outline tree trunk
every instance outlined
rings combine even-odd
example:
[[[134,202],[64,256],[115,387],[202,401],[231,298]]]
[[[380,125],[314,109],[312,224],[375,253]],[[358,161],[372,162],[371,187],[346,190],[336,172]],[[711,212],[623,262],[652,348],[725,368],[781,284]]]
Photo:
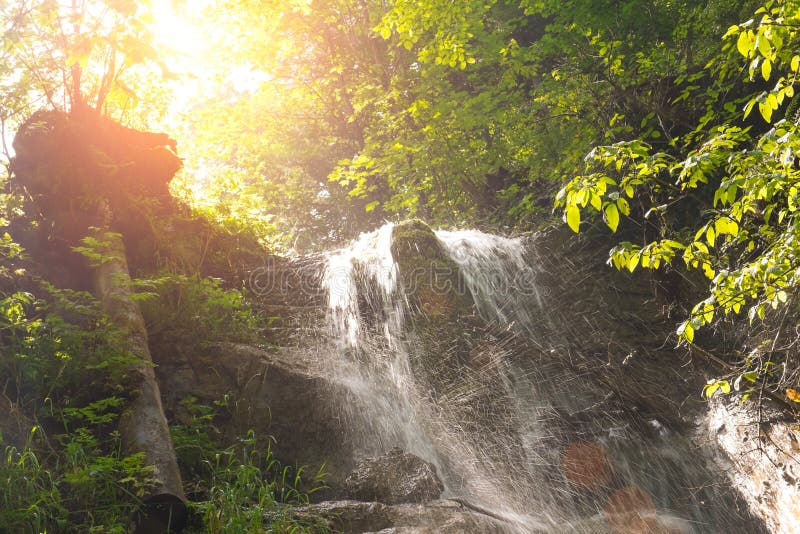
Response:
[[[127,348],[131,354],[142,360],[130,370],[136,376],[132,382],[136,388],[132,399],[120,419],[119,425],[122,441],[127,453],[144,453],[147,464],[154,467],[157,484],[153,492],[145,500],[135,519],[136,525],[134,532],[149,533],[166,532],[172,529],[179,529],[185,519],[186,510],[181,478],[165,415],[163,411],[159,388],[155,378],[144,320],[137,302],[132,298],[131,281],[125,256],[125,249],[122,236],[104,229],[91,229],[92,237],[103,243],[103,262],[93,269],[93,279],[95,292],[104,312],[108,314],[114,323],[127,332]]]

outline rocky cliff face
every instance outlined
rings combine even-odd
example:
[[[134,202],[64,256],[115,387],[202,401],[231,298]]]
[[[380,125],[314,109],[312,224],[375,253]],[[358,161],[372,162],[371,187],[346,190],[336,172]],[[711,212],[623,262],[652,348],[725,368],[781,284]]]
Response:
[[[739,528],[762,528],[770,532],[800,532],[800,453],[797,423],[768,398],[742,403],[739,396],[717,397],[711,401],[702,398],[704,379],[720,375],[719,368],[675,345],[673,332],[682,312],[676,295],[665,295],[664,280],[648,280],[639,275],[621,274],[602,266],[603,249],[587,241],[567,238],[559,231],[551,230],[536,237],[536,263],[541,266],[541,279],[554,297],[548,328],[566,351],[575,356],[576,364],[594,378],[595,383],[621,401],[619,409],[630,411],[629,421],[645,420],[644,431],[656,435],[663,432],[681,434],[696,455],[710,460],[709,483],[731,486],[736,496],[735,509],[747,510],[764,525]],[[740,327],[738,332],[718,332],[732,345],[748,330]],[[647,421],[659,423],[647,428]]]
[[[800,431],[797,424],[787,420],[771,407],[763,407],[760,415],[756,407],[723,400],[715,399],[710,405],[696,440],[705,444],[716,458],[720,476],[730,479],[743,496],[751,510],[763,519],[771,533],[800,533]],[[757,423],[759,418],[766,419],[766,423]]]

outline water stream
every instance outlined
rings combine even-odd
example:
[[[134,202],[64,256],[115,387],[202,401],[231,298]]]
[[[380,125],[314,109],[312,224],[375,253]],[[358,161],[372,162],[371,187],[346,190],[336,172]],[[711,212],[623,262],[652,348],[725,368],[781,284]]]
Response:
[[[332,348],[327,371],[361,399],[361,409],[347,415],[360,445],[359,456],[377,455],[397,446],[434,464],[445,485],[445,497],[461,498],[507,519],[509,532],[670,532],[747,532],[728,494],[718,487],[696,448],[657,419],[637,419],[609,400],[611,394],[563,362],[548,339],[557,329],[553,317],[546,313],[548,301],[559,297],[538,290],[534,242],[497,236],[473,230],[435,232],[441,247],[457,267],[485,327],[470,338],[470,362],[462,363],[446,354],[451,345],[441,345],[444,354],[431,361],[432,344],[420,333],[421,313],[401,279],[400,267],[392,254],[393,225],[388,224],[377,231],[363,235],[347,248],[327,254],[323,283],[328,295],[328,322]]]

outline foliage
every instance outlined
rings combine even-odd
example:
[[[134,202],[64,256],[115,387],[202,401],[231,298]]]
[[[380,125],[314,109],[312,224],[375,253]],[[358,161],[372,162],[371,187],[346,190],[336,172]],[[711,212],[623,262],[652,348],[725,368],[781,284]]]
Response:
[[[165,273],[157,277],[135,280],[134,285],[146,323],[149,336],[154,344],[193,347],[201,343],[223,341],[258,342],[258,321],[253,311],[246,302],[242,290],[225,289],[219,279]]]
[[[587,150],[595,144],[640,138],[658,148],[667,147],[702,119],[707,123],[723,91],[701,67],[716,53],[718,36],[749,7],[711,0],[597,2],[574,0],[567,5],[547,0],[493,0],[486,2],[323,0],[289,2],[229,0],[202,4],[173,3],[205,36],[192,71],[202,82],[180,81],[195,87],[194,94],[181,94],[168,121],[180,143],[187,170],[173,189],[211,219],[230,227],[249,226],[274,250],[306,251],[341,241],[388,218],[420,216],[439,224],[490,222],[529,230],[548,217],[549,196],[562,176],[574,174]],[[56,41],[32,33],[33,19],[19,33],[7,37],[39,65],[57,49],[62,62],[36,77],[62,87],[70,77],[65,65],[80,66],[86,99],[96,105],[106,77],[148,99],[148,108],[160,108],[166,87],[152,70],[173,60],[154,46],[151,2],[84,0],[75,9],[87,15],[76,28],[64,24],[66,14],[50,10]],[[44,16],[46,2],[30,6],[29,17]],[[17,93],[30,106],[23,84]],[[29,72],[16,59],[19,72]]]
[[[265,450],[253,432],[249,432],[233,445],[221,449],[212,436],[219,435],[213,423],[215,409],[197,404],[196,399],[188,398],[182,403],[193,416],[187,425],[172,425],[171,430],[181,468],[189,468],[199,492],[190,504],[195,520],[202,525],[202,531],[211,533],[240,532],[328,532],[323,525],[298,519],[291,515],[289,506],[308,504],[310,495],[324,488],[324,465],[308,481],[304,480],[304,469],[283,466],[275,460],[269,447]],[[226,402],[222,401],[216,404],[222,408]]]
[[[27,278],[19,279],[44,297],[22,291],[6,294],[0,300],[0,373],[9,378],[4,393],[31,418],[34,426],[25,444],[13,444],[0,438],[4,454],[0,461],[0,532],[127,532],[129,519],[152,483],[152,468],[145,465],[141,454],[125,455],[115,423],[125,404],[125,374],[136,360],[126,353],[120,332],[111,325],[89,294],[61,289]],[[190,417],[182,424],[172,426],[177,452],[190,486],[204,489],[192,506],[201,531],[284,532],[321,532],[324,528],[289,516],[287,505],[308,502],[308,495],[322,487],[323,471],[316,472],[307,483],[302,468],[281,467],[251,433],[230,447],[222,447],[213,426],[214,410],[186,402]],[[137,283],[138,288],[158,291],[164,310],[158,311],[152,295],[138,293],[146,307],[170,323],[169,334],[154,326],[151,331],[162,338],[183,341],[203,330],[219,338],[252,335],[253,319],[239,292],[224,290],[217,280],[171,275]],[[92,254],[98,253],[97,243],[86,243]]]
[[[158,71],[159,57],[152,45],[150,1],[122,0],[77,0],[71,3],[48,0],[24,0],[4,4],[0,11],[0,19],[6,24],[2,39],[5,51],[0,59],[10,82],[1,89],[6,104],[0,118],[18,124],[36,107],[48,106],[66,109],[72,105],[90,105],[109,114],[122,115],[136,107],[138,98],[135,89],[141,89],[141,79],[155,80],[165,70]],[[150,107],[155,104],[153,91],[140,91],[151,97]],[[139,109],[140,116],[147,113]]]
[[[18,291],[0,299],[0,340],[4,348],[0,369],[9,380],[5,394],[24,401],[41,396],[57,402],[68,399],[77,402],[86,400],[87,390],[84,373],[92,371],[94,380],[92,394],[113,395],[123,392],[127,367],[137,360],[124,349],[121,333],[98,308],[96,303],[88,294],[69,290],[60,290],[42,281],[41,286],[48,295],[47,299],[36,298],[32,293]]]
[[[381,68],[371,59],[382,55],[383,42],[371,34],[375,8],[369,1],[338,1],[309,4],[305,2],[224,2],[206,6],[202,16],[215,22],[205,66],[211,71],[200,98],[178,119],[175,134],[186,158],[185,182],[200,209],[225,225],[247,224],[257,227],[271,249],[303,251],[350,237],[363,229],[362,221],[380,221],[378,214],[366,214],[363,209],[369,200],[350,197],[346,188],[326,180],[337,161],[352,155],[362,142],[361,121],[349,114],[357,105],[351,92],[377,92],[381,88],[373,83],[374,74]],[[231,71],[246,74],[232,78]]]
[[[579,0],[568,3],[529,0],[449,3],[438,1],[316,0],[312,2],[254,2],[241,0],[206,6],[202,16],[213,21],[218,35],[204,58],[204,69],[212,71],[202,95],[176,123],[189,170],[184,183],[204,209],[219,221],[256,223],[272,248],[302,251],[342,240],[387,218],[424,217],[434,224],[497,223],[524,230],[540,225],[549,215],[550,196],[562,176],[575,174],[590,146],[639,136],[658,147],[667,146],[715,108],[722,91],[702,68],[716,52],[718,36],[749,7],[716,1],[594,2]]]
[[[707,298],[695,304],[689,316],[678,328],[679,339],[692,344],[697,329],[710,324],[720,316],[745,313],[751,322],[765,318],[767,312],[790,304],[800,279],[798,232],[798,174],[796,162],[800,138],[794,108],[794,87],[800,66],[794,45],[800,35],[800,4],[794,0],[770,1],[756,11],[755,18],[730,27],[724,36],[723,54],[708,65],[722,87],[730,89],[736,82],[729,77],[731,63],[745,63],[742,69],[751,83],[750,93],[743,101],[727,100],[722,113],[707,113],[689,135],[673,141],[665,151],[641,138],[597,147],[586,157],[586,172],[571,179],[558,195],[555,204],[563,209],[566,222],[576,233],[580,228],[582,214],[601,214],[607,226],[616,232],[622,218],[631,214],[630,201],[639,204],[633,212],[651,228],[641,243],[622,242],[610,252],[610,264],[633,271],[637,266],[653,269],[676,263],[701,271],[710,283]],[[736,388],[772,374],[769,369],[749,358],[735,382]],[[705,388],[708,396],[718,389],[726,394],[732,388],[727,380],[714,380]],[[695,210],[701,216],[690,218],[684,214]]]
[[[111,430],[122,408],[127,369],[137,360],[125,351],[120,334],[100,312],[95,302],[87,294],[57,289],[41,281],[39,288],[46,298],[37,298],[31,293],[19,291],[0,297],[0,371],[6,378],[5,397],[35,420],[26,444],[16,447],[0,438],[4,453],[0,474],[5,482],[0,490],[0,531],[70,531],[125,532],[130,515],[149,486],[151,471],[143,464],[141,455],[127,455],[122,452],[119,434]]]

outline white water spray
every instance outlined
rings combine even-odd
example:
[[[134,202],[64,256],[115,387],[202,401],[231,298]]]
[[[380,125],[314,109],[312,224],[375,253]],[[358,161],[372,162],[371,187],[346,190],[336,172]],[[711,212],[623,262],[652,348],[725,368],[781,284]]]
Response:
[[[328,319],[333,348],[327,364],[334,379],[346,385],[361,399],[359,412],[347,414],[361,443],[360,455],[379,454],[397,446],[434,464],[446,485],[445,497],[459,497],[509,520],[509,532],[615,532],[615,521],[632,522],[675,533],[696,532],[691,523],[661,506],[676,500],[674,487],[659,489],[660,478],[677,479],[677,489],[698,475],[693,466],[672,462],[676,455],[667,441],[657,446],[667,451],[655,450],[610,414],[581,423],[579,414],[603,403],[605,398],[555,357],[537,362],[514,352],[517,342],[551,356],[540,339],[549,322],[545,310],[551,295],[543,294],[536,284],[537,273],[523,239],[502,237],[471,230],[435,232],[445,253],[456,263],[480,316],[500,333],[496,340],[489,333],[487,357],[502,364],[472,370],[469,366],[457,369],[464,377],[435,402],[427,382],[412,362],[428,349],[415,338],[412,319],[419,310],[412,310],[392,250],[393,225],[387,225],[374,232],[363,234],[347,248],[327,254],[323,285],[328,294]],[[507,397],[514,426],[506,437],[474,430],[478,421],[466,420],[459,406],[486,408],[480,389],[488,385]],[[645,509],[617,514],[615,506],[624,508],[641,495]],[[592,471],[597,480],[570,471],[571,463]],[[701,525],[705,520],[704,511],[687,506]],[[480,381],[488,368],[497,375],[493,381]],[[584,462],[596,454],[599,467]],[[564,421],[566,415],[579,418],[574,422]],[[440,373],[443,369],[431,368],[425,372]]]

